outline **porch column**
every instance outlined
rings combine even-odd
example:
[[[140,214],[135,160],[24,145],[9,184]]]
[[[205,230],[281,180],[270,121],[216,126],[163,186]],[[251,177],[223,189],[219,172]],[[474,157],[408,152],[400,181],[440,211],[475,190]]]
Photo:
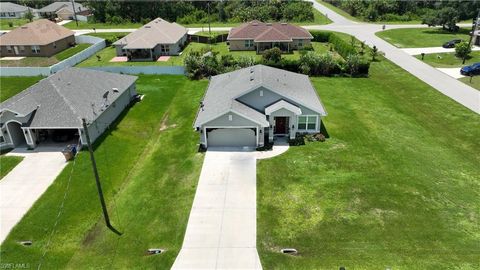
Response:
[[[153,49],[150,49],[150,57],[153,61],[154,60],[153,55]]]

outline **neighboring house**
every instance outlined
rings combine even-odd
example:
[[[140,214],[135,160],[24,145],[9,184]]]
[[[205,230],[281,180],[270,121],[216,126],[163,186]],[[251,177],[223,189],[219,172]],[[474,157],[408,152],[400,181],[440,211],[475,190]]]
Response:
[[[34,16],[35,18],[37,15],[37,10],[35,9],[30,8],[26,6],[20,5],[10,2],[1,2],[0,5],[0,19],[8,18],[12,19],[19,18],[23,18],[28,11],[30,10]]]
[[[76,68],[68,68],[46,78],[11,98],[0,104],[0,149],[25,146],[33,148],[39,144],[51,142],[56,139],[72,142],[77,142],[80,136],[82,145],[86,145],[86,139],[81,120],[85,118],[88,125],[88,130],[92,144],[131,103],[136,93],[135,83],[137,76],[123,75],[93,70]]]
[[[40,19],[24,25],[13,30],[5,34],[0,36],[0,56],[24,56],[47,57],[51,56],[68,48],[75,44],[74,32],[66,28],[46,19]]]
[[[184,27],[176,23],[171,23],[160,18],[157,18],[133,32],[113,43],[116,49],[116,56],[127,56],[129,60],[146,61],[154,61],[158,59],[158,57],[165,55],[178,55],[183,48],[187,39],[187,29]]]
[[[287,71],[262,65],[255,66],[246,68],[212,77],[199,109],[194,125],[195,129],[200,133],[200,144],[206,147],[216,146],[229,147],[242,147],[246,146],[253,147],[263,146],[266,140],[273,142],[276,136],[286,137],[294,139],[297,133],[320,133],[321,118],[327,115],[326,111],[308,77],[308,76]]]
[[[90,14],[90,10],[81,4],[75,1],[73,5],[70,1],[68,2],[54,2],[38,10],[39,14],[43,17],[47,18],[52,17],[56,17],[60,18],[64,20],[69,20],[74,19],[74,9],[76,14],[86,16]]]
[[[313,37],[307,30],[301,27],[287,23],[265,23],[255,20],[231,29],[227,38],[229,45],[230,51],[243,50],[254,50],[258,53],[270,48],[277,47],[286,52],[293,50],[301,49],[309,46]]]

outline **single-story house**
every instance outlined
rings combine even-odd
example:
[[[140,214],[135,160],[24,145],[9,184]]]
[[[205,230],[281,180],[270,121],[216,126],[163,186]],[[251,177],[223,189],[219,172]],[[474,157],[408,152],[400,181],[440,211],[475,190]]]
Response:
[[[29,7],[10,2],[1,2],[0,5],[0,19],[8,18],[11,19],[15,19],[22,18],[28,13],[29,9],[30,11],[36,18],[38,14],[38,10]]]
[[[309,46],[313,37],[307,30],[301,27],[287,23],[266,23],[255,20],[230,29],[227,39],[230,51],[247,50],[254,50],[258,53],[271,48],[276,47],[280,48],[283,52],[289,52],[293,50],[301,49]]]
[[[187,29],[179,24],[169,22],[160,18],[157,18],[133,32],[113,43],[116,49],[116,56],[127,56],[129,60],[146,61],[154,61],[158,59],[158,57],[166,55],[178,55],[183,48],[187,40]]]
[[[86,16],[91,14],[90,9],[77,2],[72,3],[71,1],[66,2],[54,2],[38,10],[40,15],[45,18],[56,17],[60,18],[64,20],[70,20],[74,19],[74,9],[76,14],[77,15],[81,15]]]
[[[46,78],[0,104],[0,149],[19,147],[28,147],[33,148],[40,144],[56,141],[78,142],[79,137],[83,146],[87,143],[81,119],[86,119],[89,134],[92,143],[103,133],[131,102],[136,94],[136,76],[124,75],[80,68],[68,68]]]
[[[74,32],[66,28],[46,19],[40,19],[24,25],[0,36],[0,56],[25,56],[48,57],[58,53],[76,44],[75,41]]]
[[[286,137],[292,139],[296,137],[297,133],[316,133],[320,131],[322,117],[328,115],[316,91],[309,80],[308,76],[262,65],[258,65],[211,77],[208,88],[202,101],[194,123],[194,129],[200,133],[200,144],[205,147],[217,146],[224,147],[256,147],[263,146],[266,140],[273,142],[275,137]]]

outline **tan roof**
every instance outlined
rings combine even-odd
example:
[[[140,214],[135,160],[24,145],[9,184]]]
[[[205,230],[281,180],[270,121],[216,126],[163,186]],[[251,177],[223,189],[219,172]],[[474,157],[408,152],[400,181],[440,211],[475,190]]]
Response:
[[[187,34],[187,29],[180,25],[176,23],[171,23],[160,18],[158,18],[143,26],[139,29],[129,34],[123,38],[113,43],[115,45],[126,45],[122,48],[129,49],[151,49],[160,44],[174,44],[178,42],[183,36]]]
[[[287,23],[266,23],[255,20],[231,29],[227,38],[227,40],[247,40],[245,39],[254,40],[255,42],[270,41],[292,41],[292,39],[313,39],[312,35],[305,29],[301,27]]]
[[[40,19],[27,24],[17,28],[1,36],[0,37],[0,45],[45,45],[66,38],[66,37],[74,35],[74,32],[62,26],[57,25],[57,24],[46,19]]]

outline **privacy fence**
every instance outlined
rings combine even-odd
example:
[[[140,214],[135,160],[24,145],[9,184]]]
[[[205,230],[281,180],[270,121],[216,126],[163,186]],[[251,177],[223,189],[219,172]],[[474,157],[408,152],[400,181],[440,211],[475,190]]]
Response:
[[[37,76],[39,75],[44,76],[48,76],[59,71],[77,64],[93,55],[97,52],[105,48],[105,40],[101,38],[90,36],[86,36],[82,35],[80,36],[76,36],[75,39],[77,44],[87,43],[92,45],[84,50],[60,62],[48,67],[0,67],[0,76]]]

